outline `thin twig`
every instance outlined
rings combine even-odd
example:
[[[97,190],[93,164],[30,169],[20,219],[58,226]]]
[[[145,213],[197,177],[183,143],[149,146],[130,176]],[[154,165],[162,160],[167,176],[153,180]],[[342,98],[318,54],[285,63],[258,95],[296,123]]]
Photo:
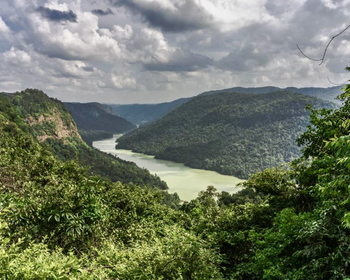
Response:
[[[347,27],[337,34],[332,37],[328,43],[323,53],[323,54],[322,58],[318,59],[315,59],[308,56],[301,50],[298,44],[297,45],[298,50],[300,51],[302,55],[309,59],[313,61],[320,61],[320,64],[318,65],[322,65],[325,59],[326,54],[329,47],[333,40],[337,37],[343,33],[349,28],[350,28],[350,25],[347,26]]]
[[[308,56],[301,50],[298,44],[297,43],[297,47],[301,54],[310,60],[315,61],[320,61],[323,59],[315,59]]]
[[[332,82],[328,76],[327,75],[327,80],[332,84],[337,86],[341,86],[347,84],[348,81],[343,82],[345,83],[337,84]]]

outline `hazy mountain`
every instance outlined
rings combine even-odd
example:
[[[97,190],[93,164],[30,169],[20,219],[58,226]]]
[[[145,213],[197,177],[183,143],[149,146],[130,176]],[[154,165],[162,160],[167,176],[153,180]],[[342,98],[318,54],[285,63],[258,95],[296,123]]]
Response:
[[[121,105],[117,105],[109,104],[107,105],[114,109],[114,113],[126,119],[134,124],[139,125],[143,125],[158,119],[165,115],[177,107],[186,102],[191,98],[181,98],[183,99],[178,99],[171,102],[168,102],[156,104],[139,104]]]
[[[286,90],[299,93],[306,95],[313,96],[326,100],[333,102],[339,102],[335,98],[342,93],[342,86],[337,86],[325,88],[313,87],[306,87],[302,88],[292,87],[288,87],[284,89],[282,88],[271,86],[264,87],[253,87],[249,88],[241,87],[235,87],[226,89],[209,91],[199,95],[206,95],[218,93],[223,92],[235,92],[253,94],[263,94],[282,90]]]
[[[303,88],[289,87],[285,89],[295,92],[301,93],[306,95],[313,96],[327,100],[333,102],[340,103],[339,101],[335,99],[335,98],[343,92],[342,88],[344,87],[342,86],[336,86],[332,87],[326,88],[321,88],[307,87]]]
[[[278,91],[282,90],[281,88],[272,86],[268,86],[264,87],[253,87],[249,88],[243,87],[237,87],[229,88],[225,89],[215,90],[204,92],[198,95],[208,95],[225,92],[241,93],[254,94],[263,94]]]

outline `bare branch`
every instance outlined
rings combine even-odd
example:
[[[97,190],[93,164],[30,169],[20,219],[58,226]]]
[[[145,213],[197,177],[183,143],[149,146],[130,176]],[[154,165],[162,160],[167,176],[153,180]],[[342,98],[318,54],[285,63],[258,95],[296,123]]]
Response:
[[[350,25],[349,25],[340,32],[332,37],[328,43],[324,51],[322,58],[318,59],[315,59],[308,56],[301,50],[298,44],[297,45],[298,50],[300,51],[302,55],[309,59],[313,61],[320,61],[320,64],[318,65],[322,65],[325,59],[326,54],[329,47],[333,40],[337,37],[343,33],[348,29],[350,28]]]
[[[301,50],[298,44],[297,43],[297,47],[301,54],[310,60],[315,61],[320,61],[323,59],[315,59],[308,56]]]
[[[337,84],[332,82],[328,76],[327,75],[327,80],[332,84],[338,86],[342,86],[347,84],[349,82],[347,81],[343,82],[345,83]]]

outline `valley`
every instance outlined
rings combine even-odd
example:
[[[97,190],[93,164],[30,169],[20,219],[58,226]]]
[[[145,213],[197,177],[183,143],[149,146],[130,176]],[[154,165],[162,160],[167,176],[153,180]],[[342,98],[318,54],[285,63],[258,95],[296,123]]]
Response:
[[[222,175],[212,171],[196,169],[184,166],[183,164],[175,163],[170,161],[155,159],[154,157],[138,153],[134,153],[128,150],[115,149],[116,140],[122,135],[115,135],[115,137],[104,140],[93,142],[93,146],[103,152],[115,155],[121,159],[130,162],[134,162],[138,167],[145,168],[152,174],[156,174],[162,180],[166,182],[170,193],[177,193],[182,201],[190,201],[198,196],[200,191],[205,191],[208,186],[212,185],[220,192],[225,191],[233,194],[241,189],[235,185],[243,181],[232,176]]]
[[[29,89],[11,94],[0,94],[0,258],[1,264],[0,275],[7,279],[218,279],[306,279],[312,275],[314,279],[342,279],[350,274],[347,267],[350,230],[348,192],[349,174],[350,86],[340,98],[344,101],[341,106],[320,99],[286,91],[255,94],[225,92],[198,96],[184,103],[157,121],[116,138],[93,142],[95,149],[82,141],[76,124],[67,108],[58,100],[50,98],[41,90]],[[206,163],[223,159],[227,149],[240,143],[244,152],[240,156],[244,166],[269,159],[270,167],[247,176],[245,181],[204,170],[192,169],[183,165],[121,149],[128,141],[144,149],[162,149],[170,143],[175,145],[164,149],[163,154],[174,155],[179,159],[185,156]],[[235,170],[234,161],[233,153],[227,161],[221,161],[220,167]],[[304,110],[307,103],[318,109]],[[97,114],[86,114],[86,122]],[[279,166],[278,158],[285,162],[289,165]],[[239,190],[234,186],[240,181]],[[333,277],[335,270],[340,277]],[[172,185],[172,176],[177,185]]]

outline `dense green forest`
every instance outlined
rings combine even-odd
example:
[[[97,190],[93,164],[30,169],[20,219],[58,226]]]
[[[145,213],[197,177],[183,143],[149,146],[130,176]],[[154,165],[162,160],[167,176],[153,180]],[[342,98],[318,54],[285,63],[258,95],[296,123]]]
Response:
[[[113,181],[119,181],[125,183],[132,183],[143,185],[148,185],[163,189],[167,188],[166,183],[162,181],[156,176],[150,174],[146,169],[142,169],[136,166],[136,164],[119,159],[114,156],[103,153],[86,145],[81,139],[74,121],[70,113],[61,101],[50,98],[40,90],[30,89],[24,90],[26,91],[3,95],[16,109],[17,118],[24,120],[28,125],[29,132],[59,159],[65,161],[76,159],[83,165],[89,168],[90,173],[103,176]]]
[[[113,136],[113,134],[124,133],[137,127],[131,123],[123,118],[115,115],[112,112],[112,108],[98,103],[71,103],[65,102],[64,104],[68,109],[72,116],[78,128],[80,134],[85,142],[91,146],[93,141],[100,140]]]
[[[157,158],[183,163],[191,167],[213,170],[223,174],[232,175],[242,178],[247,178],[251,174],[269,167],[275,167],[299,157],[300,153],[295,141],[307,127],[309,123],[309,114],[305,107],[307,103],[317,108],[325,107],[330,108],[335,107],[334,103],[296,93],[285,91],[280,91],[263,94],[250,94],[226,92],[199,96],[192,99],[161,119],[149,125],[133,131],[118,139],[117,148],[130,149],[134,151],[153,155]]]
[[[333,110],[311,110],[311,124],[297,141],[303,147],[302,156],[291,164],[289,169],[272,168],[253,175],[242,185],[243,189],[239,194],[217,193],[212,186],[201,192],[196,199],[172,209],[162,203],[162,192],[154,188],[141,188],[133,184],[113,183],[101,177],[91,175],[74,160],[64,162],[58,159],[29,133],[32,129],[21,116],[20,110],[5,96],[0,96],[0,214],[0,279],[250,279],[346,279],[350,277],[350,269],[348,263],[350,256],[350,229],[349,176],[350,86],[343,95],[344,103],[341,108]]]

